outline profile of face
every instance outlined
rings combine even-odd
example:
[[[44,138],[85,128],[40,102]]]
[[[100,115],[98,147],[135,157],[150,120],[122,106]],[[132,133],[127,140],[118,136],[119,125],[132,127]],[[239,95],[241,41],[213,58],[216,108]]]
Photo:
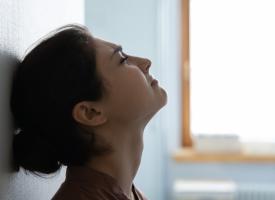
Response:
[[[10,101],[10,107],[14,122],[16,134],[13,141],[13,154],[17,171],[20,166],[30,171],[49,173],[54,172],[63,165],[67,166],[88,164],[99,169],[111,170],[124,157],[124,161],[131,162],[138,166],[143,145],[143,131],[146,125],[150,120],[167,102],[167,93],[153,78],[150,74],[151,60],[126,54],[119,45],[93,37],[86,27],[75,25],[66,25],[56,30],[54,36],[48,36],[27,54],[14,72]]]
[[[126,54],[119,45],[98,38],[94,38],[94,41],[96,53],[96,67],[106,89],[106,93],[103,99],[98,102],[89,103],[90,110],[93,110],[91,120],[86,122],[87,125],[97,126],[106,123],[120,125],[129,125],[133,123],[141,123],[145,124],[167,103],[167,96],[166,92],[149,73],[149,70],[151,66],[151,61],[148,59],[134,56]]]

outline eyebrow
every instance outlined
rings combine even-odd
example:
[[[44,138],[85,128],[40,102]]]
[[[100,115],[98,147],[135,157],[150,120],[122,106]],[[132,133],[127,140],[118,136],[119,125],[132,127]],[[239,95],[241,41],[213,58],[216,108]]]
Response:
[[[117,52],[122,51],[122,46],[120,45],[116,47],[113,52],[111,56],[111,59]]]

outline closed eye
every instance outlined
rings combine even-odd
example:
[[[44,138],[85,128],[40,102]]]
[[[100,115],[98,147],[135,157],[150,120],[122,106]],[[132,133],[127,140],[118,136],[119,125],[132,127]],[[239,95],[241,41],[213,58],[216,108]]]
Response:
[[[128,58],[128,56],[124,53],[120,51],[121,59],[120,60],[120,64],[123,64]]]
[[[124,56],[126,57],[122,57],[122,59],[120,61],[121,64],[125,62],[128,58],[128,56]]]

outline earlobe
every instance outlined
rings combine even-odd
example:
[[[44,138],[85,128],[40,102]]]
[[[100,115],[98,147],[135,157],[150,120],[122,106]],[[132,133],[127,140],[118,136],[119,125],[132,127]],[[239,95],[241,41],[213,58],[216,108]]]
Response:
[[[107,121],[107,120],[103,113],[100,109],[93,106],[88,102],[80,102],[74,106],[72,113],[73,118],[79,123],[83,125],[90,126],[96,126],[101,125]]]

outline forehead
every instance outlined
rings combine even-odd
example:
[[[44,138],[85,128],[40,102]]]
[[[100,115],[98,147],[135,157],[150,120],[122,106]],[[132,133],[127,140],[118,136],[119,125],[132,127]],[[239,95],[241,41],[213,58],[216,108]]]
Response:
[[[110,69],[109,65],[110,66],[114,64],[112,61],[111,57],[114,51],[114,50],[118,45],[115,44],[98,38],[94,38],[94,42],[96,51],[96,61],[98,70],[102,72],[101,73],[105,74],[106,72],[105,73],[106,69],[108,72]]]
[[[99,38],[94,38],[95,44],[97,51],[102,52],[102,51],[106,53],[110,52],[109,53],[111,54],[118,45],[104,40]]]

